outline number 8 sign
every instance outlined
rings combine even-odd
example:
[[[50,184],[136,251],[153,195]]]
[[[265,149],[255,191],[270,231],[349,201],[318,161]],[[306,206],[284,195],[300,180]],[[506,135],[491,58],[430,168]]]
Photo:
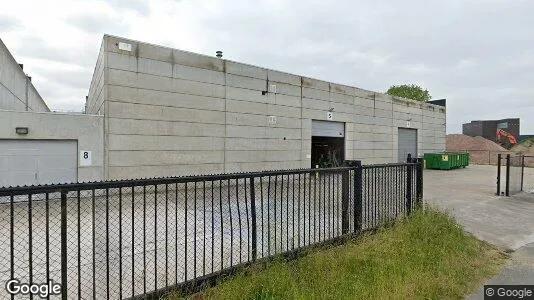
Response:
[[[92,152],[90,151],[82,150],[81,152],[80,150],[80,155],[79,162],[80,166],[91,166],[92,164]]]

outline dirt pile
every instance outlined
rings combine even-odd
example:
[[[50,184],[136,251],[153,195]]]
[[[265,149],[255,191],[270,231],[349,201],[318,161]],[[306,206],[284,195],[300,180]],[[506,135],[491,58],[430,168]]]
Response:
[[[507,150],[495,142],[491,141],[479,136],[473,137],[461,134],[449,134],[446,138],[446,147],[448,151],[463,151],[474,150],[481,151],[479,150],[494,151],[507,151]]]
[[[470,161],[474,164],[497,164],[497,155],[500,154],[504,155],[510,153],[510,152],[498,144],[494,142],[479,136],[473,137],[461,134],[449,134],[446,138],[446,147],[447,151],[458,152],[466,151],[470,153]]]
[[[452,152],[462,152],[466,151],[470,153],[470,162],[474,164],[489,164],[496,165],[498,154],[503,154],[503,164],[504,162],[504,157],[506,154],[517,155],[525,155],[525,166],[534,167],[534,140],[526,140],[521,143],[516,145],[509,150],[492,141],[479,136],[473,137],[461,134],[449,134],[446,138],[446,150]]]
[[[511,151],[517,154],[532,155],[534,155],[534,140],[532,140],[528,139],[518,144],[511,148]]]
[[[520,155],[524,155],[525,157],[525,165],[529,167],[534,167],[534,140],[528,139],[512,147],[511,151],[515,154]]]

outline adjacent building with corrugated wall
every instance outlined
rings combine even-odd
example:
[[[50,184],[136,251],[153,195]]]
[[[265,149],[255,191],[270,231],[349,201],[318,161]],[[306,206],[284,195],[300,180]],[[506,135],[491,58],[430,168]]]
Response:
[[[137,178],[276,169],[307,168],[332,164],[347,159],[358,159],[366,163],[390,163],[404,160],[408,152],[415,156],[427,152],[443,151],[445,147],[446,107],[442,106],[398,98],[384,94],[222,59],[112,36],[104,35],[86,102],[86,113],[104,115],[104,178],[109,179]]]

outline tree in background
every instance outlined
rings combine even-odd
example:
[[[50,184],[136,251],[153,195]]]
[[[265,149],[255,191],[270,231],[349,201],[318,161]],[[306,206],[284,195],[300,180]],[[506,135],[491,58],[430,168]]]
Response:
[[[387,94],[394,96],[421,101],[425,102],[430,100],[431,98],[429,91],[419,86],[414,84],[408,85],[397,85],[399,86],[394,85],[389,88],[386,93]]]

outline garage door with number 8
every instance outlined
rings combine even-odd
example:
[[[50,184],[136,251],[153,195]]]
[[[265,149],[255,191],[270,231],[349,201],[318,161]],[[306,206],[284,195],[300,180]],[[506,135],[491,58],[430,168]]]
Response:
[[[0,140],[0,186],[6,187],[10,186],[63,183],[77,182],[77,141],[67,140]]]

